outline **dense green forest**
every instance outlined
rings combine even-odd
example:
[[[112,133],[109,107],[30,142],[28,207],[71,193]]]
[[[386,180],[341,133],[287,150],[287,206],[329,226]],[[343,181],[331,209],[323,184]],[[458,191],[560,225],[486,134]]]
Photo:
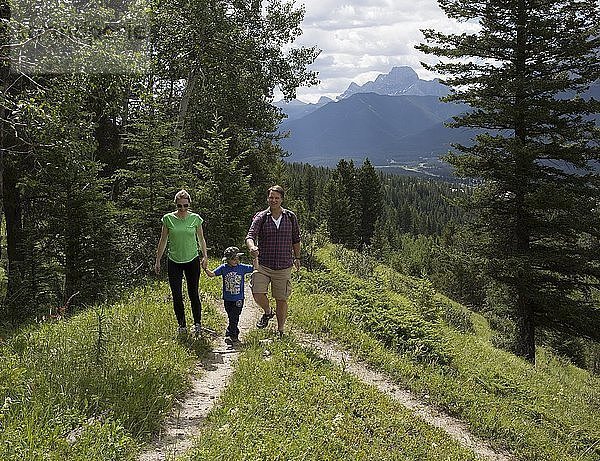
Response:
[[[312,252],[326,240],[354,249],[405,274],[429,278],[434,288],[486,314],[496,330],[495,343],[533,361],[531,347],[542,342],[597,373],[599,366],[600,312],[598,301],[600,223],[598,174],[589,164],[599,158],[598,128],[587,115],[599,113],[598,102],[577,96],[599,78],[597,12],[593,2],[564,3],[564,9],[548,8],[545,1],[525,12],[524,2],[443,2],[448,15],[462,19],[489,18],[481,31],[456,38],[428,30],[423,51],[441,56],[494,59],[498,64],[441,64],[436,68],[456,89],[447,100],[465,102],[475,109],[454,124],[486,130],[471,146],[458,146],[448,158],[464,181],[442,182],[378,173],[367,159],[361,166],[342,159],[334,169],[286,163],[276,128],[284,115],[272,105],[276,87],[290,100],[299,86],[315,84],[318,76],[308,68],[320,53],[316,47],[294,47],[294,39],[300,35],[304,10],[279,0],[271,1],[263,12],[261,2],[216,1],[187,3],[173,0],[153,3],[150,9],[91,1],[83,11],[74,3],[61,3],[41,12],[33,2],[2,2],[0,36],[3,56],[0,69],[1,100],[2,318],[6,327],[104,302],[148,280],[160,229],[160,217],[171,209],[174,192],[184,187],[192,194],[193,208],[205,218],[205,234],[213,257],[232,244],[241,245],[253,213],[265,206],[265,188],[278,182],[288,190],[285,205],[298,213],[302,227],[305,266],[317,270]],[[54,21],[75,35],[62,49],[53,45],[61,31],[45,28]],[[118,24],[101,32],[78,27],[82,17],[89,24]],[[540,63],[529,58],[542,52],[549,60]],[[133,25],[144,34],[131,35]],[[514,32],[517,41],[503,39]],[[573,91],[573,98],[556,96]],[[11,53],[25,58],[15,62]],[[564,49],[569,38],[576,43]]]
[[[232,242],[237,244],[255,209],[264,204],[264,189],[273,182],[282,155],[275,130],[283,115],[271,104],[275,87],[290,99],[298,86],[313,84],[316,75],[306,67],[319,55],[316,48],[293,47],[304,14],[303,9],[278,0],[270,2],[264,12],[260,2],[151,2],[109,3],[99,0],[80,5],[76,3],[47,4],[43,8],[35,2],[1,2],[0,41],[4,52],[0,70],[1,110],[3,265],[3,321],[15,322],[105,300],[145,278],[160,229],[160,216],[171,210],[174,193],[184,187],[193,195],[194,207],[206,220],[206,235],[215,253]]]

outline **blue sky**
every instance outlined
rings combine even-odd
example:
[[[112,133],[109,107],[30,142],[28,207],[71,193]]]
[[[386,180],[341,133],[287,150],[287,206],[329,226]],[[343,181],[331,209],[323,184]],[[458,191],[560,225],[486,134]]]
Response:
[[[322,96],[334,98],[345,90],[352,81],[362,84],[374,79],[380,74],[389,72],[393,66],[409,66],[415,69],[422,79],[430,79],[437,77],[421,67],[420,61],[435,62],[435,58],[421,53],[414,49],[415,45],[424,41],[420,29],[431,28],[446,32],[456,32],[465,27],[447,18],[435,0],[296,0],[297,5],[304,4],[306,12],[302,27],[304,34],[296,41],[297,45],[316,46],[323,50],[311,69],[319,71],[321,84],[315,87],[298,89],[298,99],[307,102],[315,102]]]

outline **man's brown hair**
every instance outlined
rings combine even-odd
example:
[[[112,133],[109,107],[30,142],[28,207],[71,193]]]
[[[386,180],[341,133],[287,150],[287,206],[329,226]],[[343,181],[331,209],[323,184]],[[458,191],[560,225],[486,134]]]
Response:
[[[268,194],[272,191],[279,193],[281,196],[283,200],[284,196],[284,190],[282,186],[278,185],[273,185],[275,186],[271,186],[267,191]]]

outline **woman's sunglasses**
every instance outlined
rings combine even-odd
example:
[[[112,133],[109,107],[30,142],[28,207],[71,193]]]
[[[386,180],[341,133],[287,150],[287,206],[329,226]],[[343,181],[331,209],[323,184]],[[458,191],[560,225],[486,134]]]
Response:
[[[183,204],[178,203],[176,204],[177,208],[187,208],[189,207],[189,203]]]

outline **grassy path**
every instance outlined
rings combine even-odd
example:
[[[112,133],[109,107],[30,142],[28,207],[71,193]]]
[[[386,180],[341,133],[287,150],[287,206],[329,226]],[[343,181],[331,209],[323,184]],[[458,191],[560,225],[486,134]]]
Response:
[[[429,425],[440,429],[462,445],[470,449],[483,458],[492,461],[508,461],[514,459],[509,453],[495,449],[485,441],[471,433],[464,422],[443,412],[439,409],[427,404],[410,392],[401,388],[389,378],[383,374],[370,368],[363,362],[357,360],[347,351],[342,349],[334,343],[322,341],[309,334],[301,334],[298,340],[301,344],[314,350],[321,357],[338,365],[345,371],[353,375],[362,381],[375,387],[381,392],[389,396],[411,411]]]
[[[317,256],[321,265],[318,271],[300,273],[289,312],[295,324],[308,333],[334,341],[372,368],[381,371],[400,387],[405,388],[420,399],[466,423],[470,431],[497,448],[508,450],[517,459],[531,461],[600,461],[600,382],[597,376],[576,367],[540,346],[537,350],[537,361],[533,365],[493,345],[494,332],[484,317],[436,294],[428,285],[427,280],[410,279],[384,266],[373,265],[362,256],[337,247],[330,246],[320,250]]]
[[[236,363],[243,348],[226,347],[221,336],[216,339],[215,350],[206,357],[199,367],[201,371],[200,377],[193,378],[192,389],[179,404],[175,407],[166,421],[162,430],[149,449],[142,454],[139,461],[161,461],[185,454],[190,459],[212,459],[205,452],[199,458],[198,447],[192,448],[195,436],[202,435],[203,440],[212,429],[210,420],[206,427],[202,428],[210,412],[227,388],[237,368]],[[472,435],[464,423],[443,413],[400,388],[382,374],[368,368],[365,364],[354,359],[334,344],[321,341],[315,336],[300,332],[293,332],[290,344],[298,337],[296,345],[310,351],[335,367],[341,375],[352,375],[364,384],[384,394],[406,409],[405,419],[422,421],[417,425],[434,427],[444,433],[441,439],[449,439],[468,451],[474,452],[479,458],[494,461],[507,461],[511,459],[508,454],[496,451],[484,441]],[[253,301],[251,294],[247,292],[246,305],[239,323],[243,338],[250,336],[256,320],[262,311]],[[267,338],[256,342],[263,349],[259,356],[260,361],[272,359],[270,349],[280,347]],[[449,459],[472,459],[462,452]],[[220,407],[227,407],[227,396],[220,403]],[[215,408],[214,413],[222,412],[222,408]],[[397,429],[402,432],[403,428],[401,424]]]
[[[139,461],[162,461],[176,457],[190,449],[193,443],[193,439],[200,431],[204,420],[212,409],[221,394],[227,385],[234,371],[234,363],[242,350],[240,346],[234,346],[226,344],[222,335],[215,333],[212,343],[216,348],[209,352],[197,366],[191,380],[191,388],[185,395],[174,407],[165,421],[161,430],[154,439],[150,447],[141,454]],[[242,340],[249,330],[254,326],[256,314],[253,309],[248,307],[242,311],[239,324]]]

